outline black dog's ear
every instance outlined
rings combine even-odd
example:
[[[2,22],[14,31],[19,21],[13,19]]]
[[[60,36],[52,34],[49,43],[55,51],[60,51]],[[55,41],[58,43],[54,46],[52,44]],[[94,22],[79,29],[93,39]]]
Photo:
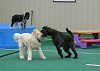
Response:
[[[49,26],[48,29],[51,29]]]
[[[42,29],[44,29],[48,28],[48,24],[47,26],[42,27]]]
[[[28,12],[24,13],[29,15],[31,13]]]
[[[45,26],[48,27],[48,26],[49,25]]]
[[[44,27],[48,28],[48,24],[47,26]]]
[[[30,16],[30,14],[31,13],[27,12],[25,14],[26,17],[27,15]]]
[[[48,27],[47,30],[49,33],[53,33],[53,31],[51,27]]]

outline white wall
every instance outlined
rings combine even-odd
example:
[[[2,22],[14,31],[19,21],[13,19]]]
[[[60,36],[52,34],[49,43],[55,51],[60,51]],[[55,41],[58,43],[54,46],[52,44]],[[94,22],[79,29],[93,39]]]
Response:
[[[5,23],[10,23],[11,21],[11,16],[15,14],[22,14],[26,12],[26,11],[30,11],[32,10],[34,11],[33,18],[34,16],[33,20],[33,24],[39,29],[43,28],[42,27],[42,26],[47,25],[51,26],[53,28],[57,29],[61,31],[65,31],[65,28],[68,27],[73,30],[78,29],[87,29],[85,30],[94,29],[99,29],[100,31],[100,25],[99,27],[100,19],[100,0],[76,0],[76,3],[53,2],[53,0],[0,0],[0,22]],[[30,18],[28,21],[29,25],[31,22]]]

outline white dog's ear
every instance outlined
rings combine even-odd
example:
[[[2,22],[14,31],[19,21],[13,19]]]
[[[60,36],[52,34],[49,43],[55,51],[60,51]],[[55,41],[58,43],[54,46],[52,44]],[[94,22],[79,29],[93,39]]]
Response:
[[[42,35],[40,31],[36,29],[34,29],[32,33],[33,34],[39,39]]]

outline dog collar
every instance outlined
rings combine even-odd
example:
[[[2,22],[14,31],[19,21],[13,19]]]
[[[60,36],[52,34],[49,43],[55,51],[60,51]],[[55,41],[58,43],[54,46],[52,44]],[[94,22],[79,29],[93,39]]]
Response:
[[[35,34],[36,39],[37,38],[38,42],[40,42],[40,39],[38,39]]]
[[[37,38],[38,42],[40,42],[40,39]]]
[[[41,42],[40,39],[37,38],[35,34],[34,34],[38,41],[39,42]],[[32,33],[32,35],[33,35],[33,34]]]

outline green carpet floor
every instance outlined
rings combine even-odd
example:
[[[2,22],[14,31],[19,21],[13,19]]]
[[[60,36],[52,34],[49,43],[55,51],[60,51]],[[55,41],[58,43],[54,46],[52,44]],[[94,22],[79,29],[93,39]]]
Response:
[[[89,66],[85,64],[96,64],[100,65],[100,45],[94,45],[90,46],[85,49],[82,49],[78,46],[76,46],[76,49],[78,53],[79,57],[78,59],[74,59],[72,58],[74,55],[73,53],[71,58],[68,58],[61,59],[56,50],[56,49],[51,40],[43,40],[41,41],[42,45],[41,47],[42,49],[44,54],[47,58],[46,60],[42,60],[39,55],[37,51],[35,50],[33,50],[33,60],[31,61],[27,61],[27,57],[26,55],[25,57],[26,59],[23,60],[19,59],[19,55],[18,53],[3,57],[4,58],[0,58],[0,71],[100,71],[100,66]],[[0,49],[0,55],[2,55],[10,52],[17,51],[15,50],[8,50]],[[67,55],[64,51],[63,54],[65,56]]]

